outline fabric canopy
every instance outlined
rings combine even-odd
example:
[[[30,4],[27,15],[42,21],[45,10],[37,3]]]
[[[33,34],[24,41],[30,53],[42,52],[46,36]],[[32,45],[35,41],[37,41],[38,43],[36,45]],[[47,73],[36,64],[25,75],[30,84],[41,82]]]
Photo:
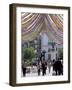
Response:
[[[51,40],[59,44],[63,44],[63,15],[61,14],[46,14],[32,13],[21,13],[21,22],[22,36],[22,40],[26,41],[30,41],[37,37],[41,32],[42,32],[46,33],[49,39],[50,40]]]

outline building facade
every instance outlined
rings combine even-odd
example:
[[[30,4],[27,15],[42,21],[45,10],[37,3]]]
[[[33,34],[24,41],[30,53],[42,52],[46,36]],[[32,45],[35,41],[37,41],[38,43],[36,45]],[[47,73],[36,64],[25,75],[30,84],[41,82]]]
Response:
[[[56,44],[54,41],[50,41],[49,42],[48,37],[45,33],[43,34],[42,34],[35,38],[34,40],[25,42],[23,40],[22,43],[22,47],[25,48],[33,47],[35,51],[36,55],[36,59],[37,58],[41,57],[41,55],[44,51],[45,52],[44,55],[45,53],[44,57],[46,61],[49,61],[54,59],[57,60],[58,56],[58,50],[59,48],[63,48],[63,46],[61,45]]]

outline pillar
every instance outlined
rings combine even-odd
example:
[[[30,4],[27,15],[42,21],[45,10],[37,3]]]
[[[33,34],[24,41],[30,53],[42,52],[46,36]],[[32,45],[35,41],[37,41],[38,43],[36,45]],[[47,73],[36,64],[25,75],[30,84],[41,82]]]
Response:
[[[46,33],[43,32],[41,35],[41,50],[46,52],[45,55],[45,60],[48,60],[48,35],[47,37]]]

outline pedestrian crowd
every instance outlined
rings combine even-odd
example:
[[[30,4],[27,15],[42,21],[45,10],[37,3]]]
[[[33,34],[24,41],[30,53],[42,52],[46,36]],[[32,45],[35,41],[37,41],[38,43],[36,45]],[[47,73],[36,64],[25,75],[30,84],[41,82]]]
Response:
[[[47,67],[49,71],[48,70],[49,74],[51,70],[51,66],[53,69],[53,73],[56,73],[53,75],[63,75],[63,60],[61,61],[62,60],[58,58],[57,60],[53,59],[54,60],[49,60],[49,62],[47,61],[43,58],[40,60],[39,58],[37,61],[37,66],[36,64],[38,76],[40,76],[41,75],[41,71],[42,72],[42,76],[45,76],[47,71]],[[27,68],[25,64],[22,65],[23,76],[26,76],[26,72]]]

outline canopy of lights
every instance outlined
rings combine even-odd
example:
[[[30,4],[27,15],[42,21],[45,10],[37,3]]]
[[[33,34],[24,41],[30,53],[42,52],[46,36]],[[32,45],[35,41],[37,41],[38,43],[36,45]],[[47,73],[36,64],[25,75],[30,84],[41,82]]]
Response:
[[[21,28],[22,32],[21,30],[22,34],[22,40],[27,41],[31,41],[32,40],[42,33],[46,33],[47,37],[48,35],[49,40],[51,40],[59,44],[63,44],[63,15],[61,14],[48,14],[34,13],[23,13],[22,11],[21,16]]]

